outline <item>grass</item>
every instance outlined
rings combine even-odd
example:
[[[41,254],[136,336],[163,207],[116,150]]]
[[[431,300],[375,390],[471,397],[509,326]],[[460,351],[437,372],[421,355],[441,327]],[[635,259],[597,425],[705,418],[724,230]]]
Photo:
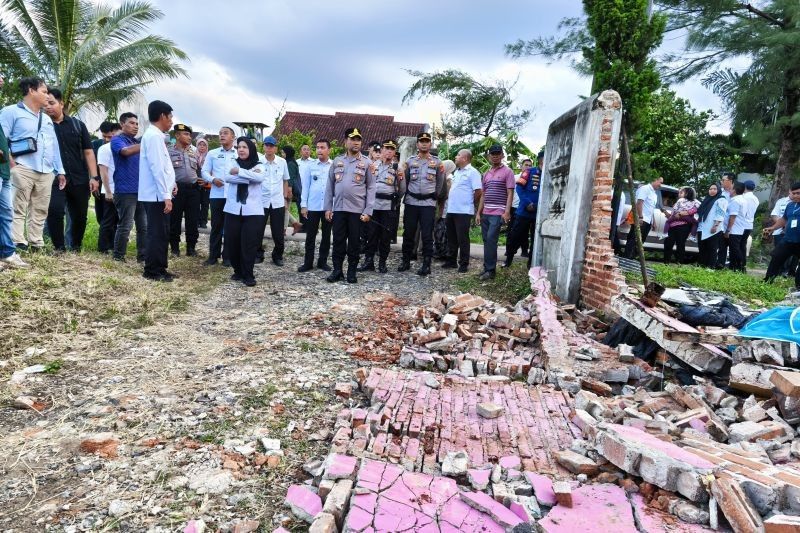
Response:
[[[200,258],[170,258],[170,270],[181,276],[172,284],[153,284],[142,279],[142,267],[135,262],[135,237],[129,244],[128,262],[120,263],[96,252],[97,246],[98,225],[91,207],[82,253],[55,255],[48,252],[23,255],[31,269],[10,269],[0,272],[0,327],[4,333],[0,338],[0,353],[5,360],[23,355],[26,348],[33,346],[48,346],[47,357],[54,359],[54,371],[58,370],[59,356],[70,351],[92,349],[94,339],[111,339],[119,335],[119,329],[137,329],[155,324],[168,315],[184,312],[189,309],[191,297],[209,291],[228,277],[223,267],[202,267]],[[15,365],[10,365],[1,372],[12,372]]]
[[[530,294],[530,282],[525,258],[518,257],[509,269],[497,268],[496,277],[487,281],[480,281],[476,272],[456,278],[454,284],[462,292],[480,296],[504,304],[513,305]]]
[[[785,299],[788,293],[793,290],[793,282],[785,278],[778,278],[773,284],[768,284],[759,279],[747,274],[725,270],[712,270],[707,268],[688,265],[665,265],[651,262],[648,266],[652,267],[656,273],[655,281],[669,288],[675,288],[688,285],[699,289],[726,294],[745,303],[758,306],[772,306]],[[626,274],[629,281],[641,284],[641,275],[637,272]]]

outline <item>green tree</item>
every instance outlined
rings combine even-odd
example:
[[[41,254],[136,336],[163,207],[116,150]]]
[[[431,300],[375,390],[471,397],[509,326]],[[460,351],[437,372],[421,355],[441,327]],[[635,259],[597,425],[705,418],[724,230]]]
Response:
[[[431,96],[438,96],[443,98],[449,103],[450,111],[442,116],[444,139],[459,142],[466,142],[499,134],[505,131],[517,131],[533,118],[533,111],[529,109],[513,109],[514,100],[513,91],[516,84],[502,80],[482,81],[477,80],[467,73],[459,70],[449,69],[441,72],[427,73],[411,70],[406,71],[417,79],[402,99],[402,104]]]
[[[787,194],[791,182],[800,178],[800,3],[796,0],[766,0],[755,5],[737,0],[660,0],[660,5],[670,14],[670,27],[688,33],[686,41],[687,52],[669,57],[671,78],[679,81],[706,74],[704,82],[721,97],[732,117],[734,128],[742,132],[746,143],[757,152],[768,151],[774,154],[776,163],[770,206]],[[720,62],[738,58],[750,59],[750,65],[742,71],[720,68]]]
[[[460,149],[468,149],[473,153],[472,165],[482,173],[486,172],[491,166],[487,156],[489,147],[495,144],[501,144],[504,148],[506,164],[515,172],[520,172],[521,162],[526,158],[532,159],[535,166],[536,162],[535,154],[521,141],[515,132],[505,132],[496,137],[486,137],[480,140],[469,142],[459,142],[453,143],[443,142],[438,146],[439,156],[442,160],[448,159],[453,160]]]
[[[711,181],[716,179],[722,171],[737,169],[739,164],[737,150],[728,145],[727,136],[714,136],[707,129],[707,123],[716,117],[711,111],[695,111],[687,100],[676,96],[674,91],[663,89],[652,95],[649,105],[640,116],[640,124],[632,144],[633,153],[638,177],[642,181],[648,181],[658,175],[663,176],[667,184],[678,186],[688,185],[703,189]]]
[[[164,15],[145,0],[124,0],[117,8],[84,0],[0,0],[0,11],[5,15],[0,23],[0,68],[16,76],[38,76],[62,91],[67,112],[73,114],[85,106],[103,110],[114,110],[119,104],[142,92],[145,87],[162,79],[186,75],[179,62],[187,59],[187,55],[166,38],[145,33],[149,25]]]
[[[312,153],[311,157],[316,158],[316,146],[315,142],[316,136],[316,131],[312,130],[311,132],[305,133],[295,129],[293,132],[286,134],[277,133],[278,137],[278,141],[281,147],[288,145],[292,146],[297,151],[299,157],[299,150],[302,145],[307,144],[311,149]],[[345,151],[335,139],[330,141],[331,146],[330,155],[331,160],[332,159]]]

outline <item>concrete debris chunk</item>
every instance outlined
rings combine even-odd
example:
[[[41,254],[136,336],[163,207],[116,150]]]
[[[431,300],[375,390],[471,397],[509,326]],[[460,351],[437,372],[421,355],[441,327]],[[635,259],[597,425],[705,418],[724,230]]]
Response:
[[[764,531],[764,525],[761,517],[746,494],[736,482],[729,478],[716,478],[711,483],[711,492],[723,514],[730,524],[735,533],[751,533]]]

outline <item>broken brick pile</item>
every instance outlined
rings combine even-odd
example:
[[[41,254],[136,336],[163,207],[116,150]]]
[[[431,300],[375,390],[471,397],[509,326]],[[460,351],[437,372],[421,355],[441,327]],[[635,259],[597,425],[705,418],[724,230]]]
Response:
[[[570,422],[571,403],[567,394],[551,386],[531,387],[503,376],[487,376],[483,379],[467,379],[457,375],[447,375],[374,368],[361,385],[370,402],[370,408],[348,409],[339,414],[332,446],[335,451],[402,464],[409,470],[437,473],[448,453],[463,450],[467,453],[470,467],[482,467],[507,456],[520,457],[523,469],[553,474],[563,472],[553,458],[552,451],[569,446],[580,430]],[[487,404],[493,405],[496,412],[478,414]]]

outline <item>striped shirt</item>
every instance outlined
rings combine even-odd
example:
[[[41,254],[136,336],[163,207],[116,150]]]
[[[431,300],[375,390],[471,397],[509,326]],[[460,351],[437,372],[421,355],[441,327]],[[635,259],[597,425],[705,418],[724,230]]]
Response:
[[[487,215],[504,215],[506,208],[509,189],[513,190],[515,187],[515,177],[512,170],[504,164],[499,167],[488,170],[482,180],[483,188],[484,205],[482,214]]]

